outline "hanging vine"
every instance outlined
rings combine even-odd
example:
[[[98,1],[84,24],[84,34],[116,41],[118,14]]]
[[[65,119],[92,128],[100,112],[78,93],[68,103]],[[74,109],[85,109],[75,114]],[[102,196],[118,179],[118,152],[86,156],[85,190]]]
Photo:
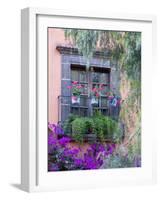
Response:
[[[65,32],[65,37],[73,41],[75,45],[78,49],[81,54],[86,58],[86,66],[88,71],[90,64],[90,59],[92,58],[94,51],[96,48],[97,43],[99,35],[99,31],[90,30],[86,30],[70,29],[66,29]]]

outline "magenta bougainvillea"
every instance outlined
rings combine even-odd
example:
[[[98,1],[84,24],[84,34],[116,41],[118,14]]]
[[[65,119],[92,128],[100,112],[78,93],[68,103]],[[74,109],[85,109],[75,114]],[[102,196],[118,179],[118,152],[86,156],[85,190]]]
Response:
[[[82,149],[77,147],[69,147],[68,143],[69,144],[71,140],[71,138],[67,136],[65,136],[63,130],[57,125],[49,124],[48,127],[49,127],[48,146],[48,170],[51,171],[78,170],[81,169],[83,170],[88,169],[99,169],[103,163],[103,159],[110,154],[112,154],[115,148],[115,144],[103,144],[97,143],[91,144],[87,150],[82,154]]]

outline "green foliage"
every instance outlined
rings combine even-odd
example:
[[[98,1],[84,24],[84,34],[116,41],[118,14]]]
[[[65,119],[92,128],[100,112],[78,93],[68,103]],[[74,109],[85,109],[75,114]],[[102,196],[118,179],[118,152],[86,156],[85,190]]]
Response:
[[[89,117],[85,117],[84,119],[83,117],[84,121],[86,130],[86,133],[90,133],[89,134],[94,132],[95,125],[93,119]]]
[[[114,136],[119,133],[118,130],[118,123],[109,117],[106,117],[99,112],[92,117],[78,117],[71,121],[70,127],[72,127],[72,131],[74,139],[78,142],[82,142],[85,135],[86,134],[96,134],[97,138],[101,141],[103,142],[106,138],[110,139],[114,139]]]
[[[72,131],[72,122],[79,116],[72,114],[69,115],[69,116],[65,121],[63,125],[63,129],[66,135],[67,134],[69,133],[70,135]]]
[[[92,58],[94,50],[95,50],[98,39],[99,33],[99,31],[91,30],[87,30],[69,29],[65,29],[65,37],[70,39],[75,43],[76,47],[78,47],[79,52],[83,54],[87,61],[86,66],[87,64],[87,70],[89,67],[90,63],[89,63],[91,58]]]
[[[102,115],[101,112],[97,111],[94,115],[93,119],[94,121],[95,127],[95,131],[99,138],[106,138],[113,139],[115,134],[117,133],[118,135],[118,123],[114,120],[109,117]],[[104,136],[102,137],[102,134]]]
[[[80,96],[81,93],[80,89],[76,88],[77,87],[73,87],[72,90],[72,95],[75,96]]]
[[[105,139],[105,135],[107,135],[107,133],[105,129],[104,128],[104,123],[102,119],[100,118],[94,117],[93,120],[95,125],[94,130],[94,132],[101,141],[103,141]]]
[[[128,148],[129,150],[129,154],[132,156],[130,157],[133,157],[137,155],[141,155],[141,130],[140,123],[139,123],[138,123],[136,128],[135,135],[134,133],[134,138],[131,139],[133,139],[133,143],[131,145],[131,142]],[[138,122],[140,121],[140,119],[138,119]]]
[[[125,36],[125,39],[124,44],[126,48],[125,51],[125,55],[127,56],[125,60],[125,70],[127,71],[128,77],[136,81],[136,80],[140,81],[141,77],[141,34],[138,32],[127,32]]]
[[[84,121],[85,123],[84,118],[76,118],[72,123],[72,128],[73,138],[78,142],[82,143],[83,141],[84,135],[86,132],[86,123],[85,125]]]
[[[140,155],[142,154],[138,153],[131,152],[130,153],[129,148],[128,148],[123,145],[121,145],[117,147],[113,153],[113,154],[110,155],[106,158],[102,167],[105,168],[119,168],[136,167],[140,167],[141,165],[141,157]]]
[[[81,92],[81,86],[76,80],[75,83],[73,81],[72,86],[72,95],[75,96],[80,96]]]
[[[129,156],[125,156],[121,155],[123,156],[116,154],[112,155],[110,155],[105,162],[104,168],[120,168],[133,167],[133,160],[128,157]]]
[[[87,65],[89,68],[89,62],[92,57],[98,43],[99,43],[100,48],[106,53],[106,52],[110,52],[112,58],[117,62],[120,69],[126,71],[127,74],[130,79],[140,82],[141,76],[141,33],[139,32],[133,32],[105,31],[87,30],[69,29],[65,29],[65,34],[66,38],[71,39],[78,48],[81,54],[82,53],[85,58],[87,58]]]
[[[77,117],[74,121],[73,120],[71,125],[72,127],[73,138],[78,142],[83,142],[83,139],[85,134],[89,134],[94,133],[95,127],[93,119],[89,117]]]
[[[121,144],[118,146],[117,147],[113,153],[114,154],[109,155],[105,160],[103,165],[102,168],[119,168],[136,167],[141,167],[141,130],[139,125],[136,130],[136,133],[134,134],[133,143],[129,143],[131,144],[128,146],[123,145],[125,144]]]
[[[141,75],[141,33],[139,32],[130,32],[102,31],[104,32],[100,32],[100,44],[102,48],[102,49],[107,48],[111,50],[111,54],[112,58],[118,62],[118,66],[123,70],[127,72],[128,77],[133,80],[137,80],[140,81]]]

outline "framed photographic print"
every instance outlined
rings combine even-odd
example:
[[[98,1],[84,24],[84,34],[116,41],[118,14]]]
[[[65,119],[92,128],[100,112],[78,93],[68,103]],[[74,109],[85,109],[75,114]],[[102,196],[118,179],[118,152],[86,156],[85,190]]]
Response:
[[[22,85],[21,89],[22,97],[21,102],[22,120],[21,124],[22,138],[22,174],[22,188],[27,191],[48,191],[66,189],[103,187],[122,184],[143,184],[154,183],[156,179],[155,158],[155,134],[153,130],[154,123],[151,91],[153,87],[153,77],[152,73],[155,68],[155,16],[123,15],[119,14],[74,12],[48,9],[27,8],[22,10],[21,28],[22,32],[21,42],[22,46],[22,64],[21,79]]]

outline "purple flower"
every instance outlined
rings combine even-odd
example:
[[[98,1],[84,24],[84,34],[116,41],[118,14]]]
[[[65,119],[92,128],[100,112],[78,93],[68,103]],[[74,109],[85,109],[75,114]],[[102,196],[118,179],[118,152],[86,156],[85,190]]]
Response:
[[[73,155],[77,155],[79,153],[79,149],[75,148],[73,149],[71,149],[72,156]]]
[[[107,155],[112,154],[115,148],[115,144],[111,144],[105,145],[106,144],[96,143],[92,144],[87,148],[85,153],[81,152],[82,148],[80,147],[70,147],[69,142],[70,144],[71,138],[69,137],[64,135],[64,132],[62,128],[58,125],[50,123],[48,123],[49,132],[48,139],[48,155],[49,163],[48,167],[49,171],[60,171],[64,170],[85,169],[97,169],[101,167],[103,163],[104,155],[106,156]],[[134,159],[135,165],[139,166],[139,159]]]
[[[69,156],[69,148],[65,147],[63,152],[64,156]]]
[[[64,131],[59,125],[55,125],[55,133],[60,135],[64,135]]]
[[[85,168],[88,169],[97,169],[97,164],[95,160],[94,159],[94,158],[86,156],[84,161],[85,163]]]
[[[51,145],[56,145],[57,143],[57,139],[52,135],[54,134],[50,134],[48,137],[48,144]]]
[[[66,137],[61,137],[63,138],[59,139],[59,143],[61,146],[65,146],[66,144],[70,142],[70,138]]]
[[[105,150],[105,148],[102,144],[101,146],[100,144],[99,149],[100,152],[104,152]]]
[[[73,149],[65,148],[63,154],[64,152],[64,156],[73,156],[71,157],[76,156],[77,156],[77,155],[79,152],[79,150],[75,148],[76,149]]]
[[[83,164],[83,160],[81,159],[76,159],[75,158],[74,163],[77,167],[79,167]]]
[[[111,144],[109,145],[108,146],[108,150],[109,154],[112,154],[115,148],[115,144]]]
[[[87,154],[89,155],[93,154],[94,151],[90,148],[87,149]]]
[[[114,150],[116,146],[117,145],[113,143],[113,144],[110,145],[113,147]]]
[[[64,134],[64,130],[57,124],[53,124],[49,122],[48,123],[48,127],[53,133],[63,135]]]
[[[48,123],[48,128],[53,132],[55,132],[55,124],[53,124],[49,122]]]
[[[91,147],[94,151],[96,149],[97,145],[96,143],[95,143],[91,145]]]

